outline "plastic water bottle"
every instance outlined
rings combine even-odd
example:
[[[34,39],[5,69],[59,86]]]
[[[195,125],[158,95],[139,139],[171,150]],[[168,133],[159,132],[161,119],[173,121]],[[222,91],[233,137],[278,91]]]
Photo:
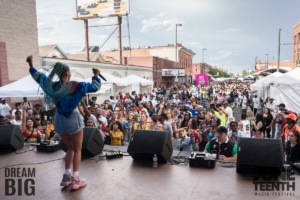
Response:
[[[156,154],[154,154],[153,161],[153,167],[156,168],[158,167],[158,160]]]
[[[44,135],[41,135],[41,143],[44,143]]]

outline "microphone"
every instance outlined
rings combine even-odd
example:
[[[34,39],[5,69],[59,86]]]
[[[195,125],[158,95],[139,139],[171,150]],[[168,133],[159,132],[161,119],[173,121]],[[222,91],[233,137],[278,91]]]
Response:
[[[107,81],[106,78],[105,78],[100,74],[99,73],[100,78],[104,80],[105,81]],[[93,73],[96,69],[94,68],[92,69]]]
[[[107,81],[106,78],[105,78],[100,74],[98,75],[105,81]]]

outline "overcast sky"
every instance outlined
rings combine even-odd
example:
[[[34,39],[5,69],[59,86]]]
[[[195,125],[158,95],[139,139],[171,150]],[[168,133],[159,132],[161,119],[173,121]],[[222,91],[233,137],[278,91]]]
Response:
[[[281,60],[292,60],[292,29],[300,20],[299,10],[300,6],[300,0],[184,0],[130,0],[130,13],[128,17],[123,17],[122,29],[123,47],[128,46],[135,48],[142,46],[159,46],[171,44],[175,44],[175,30],[176,24],[180,23],[184,26],[178,28],[177,42],[196,53],[192,62],[202,62],[202,49],[205,48],[204,55],[204,61],[209,64],[218,66],[227,70],[231,73],[239,73],[245,69],[253,69],[255,58],[262,61],[268,59],[277,61],[278,49],[278,31],[281,27]],[[37,17],[38,23],[39,45],[57,44],[65,53],[72,53],[84,49],[84,29],[83,20],[73,20],[76,15],[76,0],[53,0],[49,1],[37,0]],[[117,31],[104,43],[113,32],[116,26],[103,26],[89,29],[90,45],[102,46],[101,51],[109,50],[113,48],[118,48]],[[116,18],[89,19],[89,25],[105,25],[118,23]]]

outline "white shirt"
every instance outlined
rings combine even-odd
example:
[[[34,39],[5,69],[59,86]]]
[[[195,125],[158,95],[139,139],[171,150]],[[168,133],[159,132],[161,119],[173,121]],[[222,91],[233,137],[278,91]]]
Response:
[[[246,137],[251,138],[251,135],[250,124],[249,120],[246,119],[246,120],[241,121],[243,125],[242,132],[243,133],[242,137]]]
[[[257,98],[253,98],[253,106],[255,109],[259,109],[261,106],[260,102],[260,98],[258,96]]]
[[[267,104],[266,102],[266,107],[274,111],[271,111],[271,113],[273,117],[273,120],[275,118],[276,106],[274,102],[271,104],[268,102]]]
[[[181,102],[179,99],[173,99],[173,103],[177,105]]]
[[[154,99],[151,100],[153,106],[155,107],[157,105],[157,101]]]
[[[149,94],[146,98],[146,96],[143,96],[142,101],[143,104],[146,104],[149,100],[150,99],[149,96],[150,98]]]
[[[4,117],[11,114],[10,113],[9,111],[11,110],[11,108],[7,103],[3,104],[1,102],[0,107],[0,115],[2,115]]]
[[[110,100],[110,104],[114,110],[116,103],[117,105],[118,100]]]
[[[231,107],[229,106],[228,105],[225,109],[225,110],[228,114],[227,120],[226,123],[226,127],[229,127],[229,125],[231,121],[234,117],[233,116],[233,111]]]
[[[13,109],[12,112],[12,116],[15,116],[15,111],[16,113],[17,109]],[[20,113],[21,111],[21,117],[22,115],[22,109],[19,109]]]
[[[15,119],[14,119],[11,121],[12,125],[18,125],[22,131],[22,129],[21,124],[22,126],[22,120],[18,121]]]
[[[245,109],[247,108],[248,99],[247,99],[246,95],[242,95],[241,98],[242,104],[242,108]]]

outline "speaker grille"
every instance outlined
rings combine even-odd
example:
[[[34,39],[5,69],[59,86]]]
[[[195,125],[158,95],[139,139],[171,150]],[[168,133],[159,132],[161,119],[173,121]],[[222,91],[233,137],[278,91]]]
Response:
[[[23,148],[24,144],[24,139],[21,132],[20,127],[17,125],[2,125],[4,126],[0,126],[0,150],[1,152],[10,151],[15,151],[20,149]]]
[[[282,167],[283,165],[283,149],[281,140],[274,139],[252,138],[242,138],[242,137],[238,139],[238,148],[237,161],[237,165],[257,166],[266,167]]]
[[[136,130],[133,135],[129,144],[127,151],[131,156],[134,160],[152,160],[154,154],[156,154],[159,162],[167,162],[171,156],[173,151],[173,149],[170,136],[164,131],[154,131]]]

